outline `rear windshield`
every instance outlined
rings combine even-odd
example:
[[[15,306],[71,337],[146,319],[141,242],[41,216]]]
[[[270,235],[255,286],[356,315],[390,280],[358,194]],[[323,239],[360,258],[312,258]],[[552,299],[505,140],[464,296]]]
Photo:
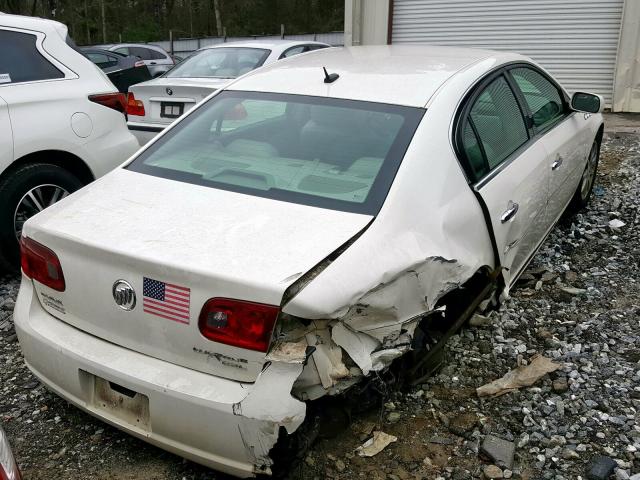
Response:
[[[197,52],[179,64],[167,73],[164,77],[177,78],[201,78],[205,77],[220,78],[235,78],[256,68],[262,65],[270,53],[270,50],[251,48],[229,47],[220,47],[218,48],[207,49]]]
[[[424,113],[423,109],[340,99],[254,92],[223,91],[188,116],[138,157],[127,168],[134,171],[199,185],[285,201],[357,213],[376,214],[382,205],[413,134]]]

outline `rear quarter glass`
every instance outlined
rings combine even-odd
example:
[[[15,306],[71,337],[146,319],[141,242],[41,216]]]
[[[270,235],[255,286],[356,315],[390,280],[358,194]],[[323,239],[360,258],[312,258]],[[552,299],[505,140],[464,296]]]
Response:
[[[183,120],[137,157],[127,168],[133,171],[187,183],[283,201],[374,216],[380,210],[410,142],[425,111],[419,108],[331,98],[257,92],[226,91],[220,93]]]

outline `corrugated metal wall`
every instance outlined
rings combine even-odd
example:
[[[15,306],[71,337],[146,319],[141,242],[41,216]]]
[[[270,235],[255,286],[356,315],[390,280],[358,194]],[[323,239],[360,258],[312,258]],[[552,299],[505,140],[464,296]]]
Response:
[[[549,70],[569,91],[583,90],[604,95],[607,104],[611,106],[616,58],[624,0],[393,0],[392,43],[428,43],[444,45],[459,45],[515,51],[529,56]]]

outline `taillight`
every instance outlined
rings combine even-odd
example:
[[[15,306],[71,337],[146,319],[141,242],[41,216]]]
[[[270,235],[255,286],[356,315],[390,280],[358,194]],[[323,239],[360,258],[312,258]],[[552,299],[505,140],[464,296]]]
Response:
[[[134,65],[135,68],[139,67],[143,67],[145,66],[145,62],[141,60],[135,62]]]
[[[21,475],[4,432],[0,427],[0,480],[21,480]]]
[[[134,94],[131,92],[129,92],[127,98],[127,105],[126,112],[128,115],[139,116],[145,116],[145,110],[143,102],[140,100],[136,100]]]
[[[259,303],[223,298],[212,298],[205,303],[199,317],[199,327],[201,334],[210,340],[238,347],[262,352],[266,352],[269,346],[273,329],[279,312],[279,307]]]
[[[57,256],[52,250],[37,242],[27,237],[22,236],[20,240],[21,260],[21,266],[23,271],[26,276],[44,285],[61,292],[65,290],[66,286],[64,276],[60,262]]]
[[[111,108],[125,114],[126,108],[126,98],[125,94],[121,93],[108,93],[106,94],[99,94],[91,95],[88,97],[90,101],[100,104],[106,107]]]

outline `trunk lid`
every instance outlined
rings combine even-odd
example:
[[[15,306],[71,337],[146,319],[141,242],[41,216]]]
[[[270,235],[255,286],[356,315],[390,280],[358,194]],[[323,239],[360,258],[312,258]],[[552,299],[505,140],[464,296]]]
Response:
[[[164,125],[172,123],[177,117],[186,112],[211,93],[220,88],[231,80],[226,79],[206,78],[178,78],[162,77],[130,86],[129,91],[133,93],[136,99],[143,102],[145,110],[145,116],[133,116],[129,119],[138,122],[160,124]]]
[[[367,225],[372,216],[330,210],[283,202],[169,180],[118,169],[28,220],[23,233],[53,250],[59,256],[66,282],[66,291],[58,292],[34,282],[41,303],[50,314],[88,333],[139,352],[193,369],[240,381],[252,382],[263,367],[265,354],[211,341],[202,336],[198,327],[198,316],[205,302],[214,297],[232,298],[278,306],[288,286]],[[185,318],[172,319],[146,312],[143,306],[144,278],[186,289],[188,296]],[[129,312],[116,305],[112,290],[117,280],[126,280],[136,292],[136,306]]]

